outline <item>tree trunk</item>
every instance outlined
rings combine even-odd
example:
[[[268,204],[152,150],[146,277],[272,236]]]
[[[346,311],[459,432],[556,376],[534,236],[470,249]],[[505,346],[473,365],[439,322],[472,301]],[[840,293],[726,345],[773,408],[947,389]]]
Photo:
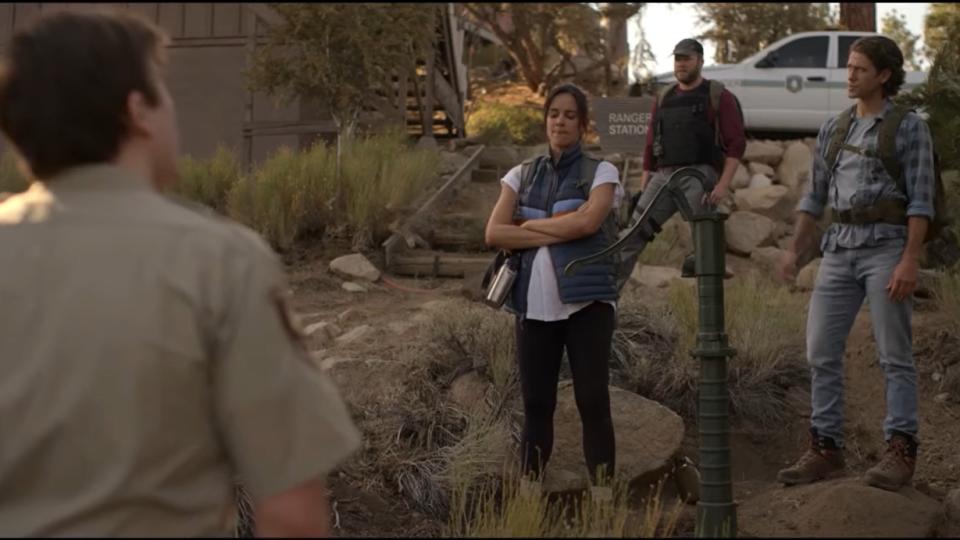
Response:
[[[850,31],[855,31],[876,32],[876,3],[840,3],[840,24]]]
[[[360,111],[356,111],[346,111],[340,114],[333,114],[332,116],[336,125],[337,133],[336,165],[335,170],[335,194],[331,206],[333,208],[340,209],[344,209],[342,162],[343,147],[353,136]]]

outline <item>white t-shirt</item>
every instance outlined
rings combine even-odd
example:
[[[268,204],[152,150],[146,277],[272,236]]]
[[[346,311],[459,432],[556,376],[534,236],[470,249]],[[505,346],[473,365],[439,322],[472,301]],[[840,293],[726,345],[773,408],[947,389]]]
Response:
[[[558,282],[549,249],[545,246],[539,248],[534,258],[528,292],[526,317],[534,320],[555,321],[568,319],[572,314],[588,306],[591,302],[564,304],[560,299]],[[611,209],[618,208],[624,195],[624,190],[619,180],[619,172],[612,163],[602,161],[597,168],[591,191],[601,185],[609,183],[616,184],[614,198]],[[516,165],[500,181],[518,193],[521,179],[521,165]],[[615,307],[616,301],[606,301]]]

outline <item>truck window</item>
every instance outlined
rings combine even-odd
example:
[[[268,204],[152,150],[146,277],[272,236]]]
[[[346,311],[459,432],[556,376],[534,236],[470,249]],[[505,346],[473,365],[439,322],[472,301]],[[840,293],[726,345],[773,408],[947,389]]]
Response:
[[[842,35],[839,38],[838,47],[837,68],[846,69],[849,53],[850,46],[861,36],[854,35],[850,36]]]
[[[816,36],[797,39],[784,45],[775,51],[772,66],[776,68],[826,68],[829,40],[829,36]]]

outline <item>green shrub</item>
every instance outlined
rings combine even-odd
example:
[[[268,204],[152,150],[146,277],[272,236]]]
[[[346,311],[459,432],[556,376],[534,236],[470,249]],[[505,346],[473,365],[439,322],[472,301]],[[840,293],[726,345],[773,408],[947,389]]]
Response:
[[[213,157],[206,160],[197,160],[189,156],[183,157],[179,163],[180,180],[175,191],[180,195],[208,206],[221,213],[226,213],[228,196],[231,189],[241,176],[242,167],[235,152],[225,146],[219,145]]]
[[[939,284],[939,289],[937,292],[937,297],[942,312],[949,323],[954,334],[960,333],[960,271],[955,270],[945,274]]]
[[[18,166],[18,155],[12,150],[8,148],[3,153],[2,157],[0,157],[0,193],[16,193],[21,192],[27,189],[29,185],[29,181],[24,176]]]
[[[342,177],[346,214],[343,219],[354,230],[369,230],[376,239],[381,239],[387,232],[390,212],[408,206],[435,181],[440,160],[439,153],[433,150],[410,148],[406,135],[398,132],[354,140],[345,146],[342,158]]]
[[[786,405],[786,391],[792,386],[806,382],[807,368],[803,353],[806,305],[804,296],[791,293],[765,276],[756,274],[725,282],[725,325],[730,345],[736,349],[736,354],[729,362],[729,383],[732,411],[742,421],[762,430],[772,428],[785,419],[789,409]],[[695,345],[698,328],[698,308],[696,288],[684,281],[676,280],[670,286],[668,304],[662,309],[626,302],[621,306],[614,343],[614,359],[634,391],[663,403],[691,421],[696,415],[699,362],[689,354]],[[636,340],[656,342],[661,335],[669,352],[666,358],[656,358],[637,346]]]
[[[950,37],[935,57],[926,82],[910,92],[897,97],[896,101],[909,106],[925,110],[928,115],[928,124],[944,169],[960,169],[960,46],[957,42],[959,28],[949,29]]]
[[[545,142],[545,130],[541,111],[531,107],[521,106],[510,106],[494,102],[481,102],[470,115],[466,127],[467,133],[478,138],[486,144],[507,144],[528,145],[539,144]]]
[[[286,147],[282,147],[251,175],[242,178],[234,185],[229,194],[227,208],[230,216],[259,232],[276,248],[282,250],[289,249],[299,234],[309,230],[321,229],[330,217],[326,208],[333,193],[335,164],[335,154],[324,145],[319,144],[304,152],[296,152]]]

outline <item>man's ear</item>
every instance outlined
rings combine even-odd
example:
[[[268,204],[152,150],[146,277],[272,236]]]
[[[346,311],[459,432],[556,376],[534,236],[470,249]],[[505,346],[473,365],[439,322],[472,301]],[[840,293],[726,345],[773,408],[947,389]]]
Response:
[[[134,89],[128,94],[126,102],[126,118],[130,135],[149,135],[153,132],[150,120],[152,107],[149,106],[143,93]]]
[[[879,77],[881,81],[881,84],[885,84],[891,77],[893,72],[889,69],[884,69],[879,73]]]

